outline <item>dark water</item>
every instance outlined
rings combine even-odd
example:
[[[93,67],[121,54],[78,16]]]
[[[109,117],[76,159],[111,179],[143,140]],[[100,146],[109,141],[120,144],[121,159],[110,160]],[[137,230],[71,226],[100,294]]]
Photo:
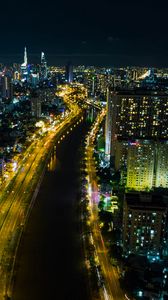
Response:
[[[17,263],[17,270],[14,288],[14,296],[12,300],[46,300],[50,299],[69,300],[82,300],[89,299],[87,292],[87,285],[82,262],[82,248],[80,236],[79,211],[79,190],[80,186],[79,175],[79,162],[80,158],[79,146],[84,137],[86,130],[82,124],[75,131],[60,144],[56,151],[56,164],[54,154],[51,162],[48,167],[33,209],[24,235],[22,239],[19,251]]]

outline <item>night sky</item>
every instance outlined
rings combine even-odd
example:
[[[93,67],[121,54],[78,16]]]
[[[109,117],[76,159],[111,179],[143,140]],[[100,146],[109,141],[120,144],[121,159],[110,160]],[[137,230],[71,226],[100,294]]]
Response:
[[[75,64],[90,64],[116,66],[136,65],[145,66],[159,66],[168,67],[168,4],[164,1],[147,1],[105,0],[101,1],[97,0],[69,1],[46,0],[45,2],[37,0],[17,1],[3,1],[1,5],[0,26],[1,30],[0,37],[1,41],[0,46],[0,62],[9,62],[13,61],[18,62],[22,60],[24,46],[27,46],[29,57],[29,61],[34,62],[39,60],[40,55],[40,51],[44,51],[49,64],[61,64],[69,58]]]

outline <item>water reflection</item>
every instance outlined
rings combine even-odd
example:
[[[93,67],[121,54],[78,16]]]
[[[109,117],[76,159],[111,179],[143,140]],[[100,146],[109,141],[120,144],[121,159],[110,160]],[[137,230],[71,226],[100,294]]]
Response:
[[[47,170],[50,172],[54,172],[56,168],[57,161],[56,154],[56,150],[54,147],[54,151],[53,149],[51,156],[50,155],[50,159],[47,166]]]

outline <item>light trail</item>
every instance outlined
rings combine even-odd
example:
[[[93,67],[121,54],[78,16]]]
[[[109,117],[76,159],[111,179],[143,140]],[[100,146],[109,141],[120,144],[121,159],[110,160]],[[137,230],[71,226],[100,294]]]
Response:
[[[53,128],[53,124],[47,129],[45,135],[39,138],[35,136],[33,142],[24,153],[24,158],[19,163],[19,167],[14,179],[11,183],[12,187],[7,194],[5,188],[1,191],[0,212],[0,300],[12,295],[12,275],[14,262],[16,255],[16,246],[26,221],[29,214],[29,210],[32,205],[31,199],[34,193],[38,191],[36,187],[42,174],[51,150],[53,147],[55,138],[58,137],[69,134],[69,128],[75,126],[78,121],[78,125],[82,118],[82,110],[76,103],[72,103],[68,98],[69,92],[65,93],[64,90],[64,102],[68,108],[68,112],[64,114],[64,117],[58,117],[58,121]]]
[[[118,279],[118,275],[115,271],[113,266],[111,266],[107,253],[107,249],[106,249],[100,229],[99,225],[98,214],[99,191],[97,180],[96,170],[95,163],[93,158],[94,150],[94,143],[101,124],[104,117],[106,113],[105,109],[102,109],[97,118],[89,134],[86,139],[85,154],[86,155],[85,159],[87,176],[86,175],[87,185],[87,199],[89,199],[90,214],[91,214],[89,218],[90,226],[92,230],[92,242],[95,248],[95,252],[98,257],[104,280],[105,280],[103,285],[100,289],[100,298],[106,300],[124,300],[125,298],[124,294],[120,287]]]

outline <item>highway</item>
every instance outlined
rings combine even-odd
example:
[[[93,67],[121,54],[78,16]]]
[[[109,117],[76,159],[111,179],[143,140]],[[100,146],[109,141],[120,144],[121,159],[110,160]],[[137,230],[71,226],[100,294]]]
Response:
[[[91,131],[87,137],[86,142],[85,154],[86,166],[87,178],[86,176],[87,182],[87,196],[89,200],[90,215],[89,219],[90,223],[90,226],[92,230],[91,237],[92,242],[95,248],[95,256],[100,265],[104,280],[104,284],[100,290],[100,298],[107,300],[124,300],[125,296],[119,284],[119,278],[118,273],[116,267],[113,267],[110,262],[107,254],[107,250],[105,245],[103,239],[99,225],[98,216],[99,189],[97,182],[96,167],[93,155],[94,151],[94,142],[102,121],[105,115],[105,110],[103,109],[98,116]],[[100,269],[97,269],[98,274]]]
[[[7,299],[7,296],[12,297],[14,283],[14,299],[19,300],[27,299],[29,300],[38,299],[39,287],[37,290],[30,278],[28,284],[24,285],[22,279],[27,269],[29,269],[28,274],[32,274],[32,269],[27,266],[27,260],[23,259],[23,267],[20,279],[19,274],[15,282],[13,281],[15,272],[14,266],[21,236],[26,224],[31,211],[33,195],[38,194],[38,187],[45,169],[47,160],[51,154],[55,141],[57,141],[56,149],[58,149],[68,136],[73,135],[75,140],[74,132],[83,120],[83,113],[81,108],[77,105],[76,101],[71,101],[69,95],[71,91],[69,87],[64,87],[60,94],[63,98],[68,108],[64,116],[60,117],[52,124],[45,128],[45,134],[34,136],[34,140],[24,153],[24,157],[19,162],[19,167],[16,175],[12,180],[9,189],[7,185],[1,193],[0,206],[0,300]],[[107,300],[121,300],[125,298],[118,282],[118,274],[115,268],[110,265],[98,222],[98,209],[99,193],[96,176],[96,170],[93,158],[94,144],[97,132],[106,112],[103,108],[86,140],[86,165],[88,174],[87,178],[88,182],[88,196],[90,203],[90,208],[91,214],[90,219],[92,230],[91,239],[95,247],[95,255],[100,265],[105,281],[100,291],[100,298]],[[57,234],[59,246],[55,250],[58,255],[62,257],[59,264],[59,271],[61,275],[60,286],[56,285],[59,292],[57,292],[53,286],[54,275],[51,271],[52,263],[46,266],[46,271],[40,275],[46,278],[47,285],[42,288],[43,293],[40,293],[40,299],[47,299],[47,292],[48,288],[52,290],[59,295],[59,299],[68,299],[68,293],[72,293],[73,297],[69,298],[74,300],[88,299],[87,290],[83,291],[83,297],[79,298],[79,294],[82,289],[87,286],[83,274],[78,282],[77,277],[81,272],[74,271],[73,263],[78,256],[78,265],[80,265],[80,270],[83,270],[81,258],[82,244],[77,245],[78,252],[74,248],[75,258],[72,254],[74,245],[72,241],[74,237],[69,242],[69,237],[65,234],[65,230],[63,230],[66,240],[64,240],[64,236],[60,236],[61,228],[58,228]],[[72,163],[68,161],[70,152],[73,165],[77,162],[73,156],[73,148],[69,139],[68,149],[65,156],[66,165],[62,162],[64,166],[61,172],[65,175],[60,175],[63,181],[61,183],[59,176],[56,177],[61,186],[56,189],[50,187],[54,194],[59,198],[63,196],[63,200],[67,207],[67,214],[69,207],[69,201],[73,202],[73,198],[71,194],[67,195],[67,190],[63,191],[64,187],[70,188],[68,183],[72,181],[67,175],[68,171],[67,166]],[[74,165],[71,171],[75,180],[75,186],[72,185],[73,194],[76,194],[76,183],[79,185],[78,174],[73,172]],[[63,214],[60,225],[57,223],[61,216],[57,213],[56,226],[64,225],[66,222],[64,215],[69,218],[65,211]],[[49,235],[52,240],[54,227],[48,229],[48,225],[46,224],[48,232],[45,242],[47,241]],[[66,254],[66,246],[74,260],[69,264],[69,270],[66,266],[71,260],[69,254]],[[74,229],[70,227],[65,227],[70,236],[74,234]],[[75,213],[71,211],[71,215],[67,225],[70,225]],[[40,263],[43,264],[44,260],[48,260],[49,257],[45,256]],[[50,162],[50,171],[56,167]],[[83,136],[78,133],[78,143]],[[23,291],[19,286],[21,281],[24,286]],[[57,274],[57,259],[55,262],[55,271]],[[80,232],[75,230],[75,235],[79,236]],[[75,286],[73,283],[73,274],[75,274]],[[59,167],[59,159],[57,160],[56,169]],[[65,275],[62,271],[61,267],[66,269]],[[49,246],[52,256],[54,260],[54,254]],[[62,244],[64,255],[61,254]],[[38,287],[40,281],[36,278]],[[68,290],[63,290],[64,284]],[[32,242],[26,247],[31,247]],[[40,276],[38,269],[37,271],[38,277]],[[41,265],[39,270],[44,269]],[[52,197],[49,190],[49,197]],[[47,281],[47,276],[51,279]],[[43,234],[41,231],[39,237]],[[44,245],[44,236],[43,238],[43,247]],[[49,210],[48,206],[45,210]],[[70,249],[68,244],[70,242]],[[32,263],[28,260],[30,265]],[[70,270],[72,268],[72,275]],[[40,277],[42,282],[44,280]],[[66,264],[64,261],[65,256]],[[72,292],[71,285],[73,286]],[[51,272],[51,275],[47,272]]]
[[[51,124],[51,126],[46,128],[45,134],[34,138],[33,142],[24,153],[24,157],[19,163],[18,172],[11,182],[10,190],[7,185],[1,192],[0,207],[0,300],[11,295],[11,284],[13,269],[18,241],[24,225],[29,214],[29,207],[31,207],[31,199],[44,169],[46,160],[53,146],[53,142],[57,136],[59,137],[64,131],[64,136],[70,133],[68,132],[77,126],[75,125],[82,121],[82,111],[75,103],[71,103],[69,100],[65,90],[63,95],[65,104],[67,104],[68,110],[63,117],[58,117],[56,124]]]

